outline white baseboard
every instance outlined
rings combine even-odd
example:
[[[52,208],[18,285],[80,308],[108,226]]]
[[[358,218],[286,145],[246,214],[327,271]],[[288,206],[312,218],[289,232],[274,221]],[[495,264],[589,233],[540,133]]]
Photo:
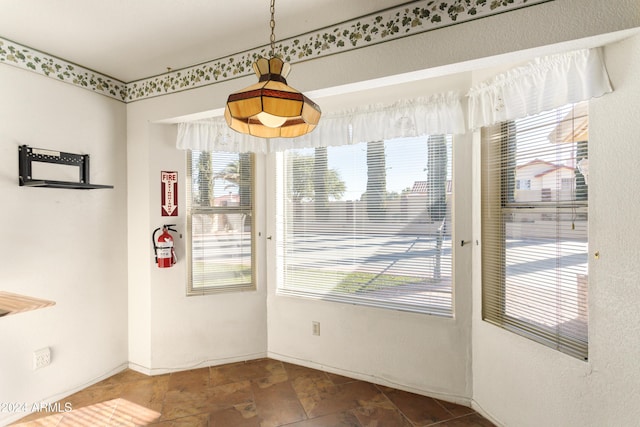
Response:
[[[137,372],[150,376],[160,375],[170,373],[183,371],[232,363],[242,362],[259,359],[267,357],[267,353],[265,352],[256,353],[223,358],[209,359],[188,364],[169,367],[155,367],[151,368],[131,362],[127,363],[129,368]]]
[[[479,403],[474,400],[472,400],[471,405],[472,408],[482,416],[490,421],[498,427],[504,427],[504,424],[503,424],[497,420],[496,419],[492,414],[488,413]]]
[[[359,372],[347,370],[310,361],[299,359],[273,352],[269,352],[267,357],[280,361],[290,363],[324,371],[343,376],[369,382],[380,385],[429,397],[470,407],[472,402],[471,398],[452,394],[448,394],[421,389],[409,386],[375,375]]]

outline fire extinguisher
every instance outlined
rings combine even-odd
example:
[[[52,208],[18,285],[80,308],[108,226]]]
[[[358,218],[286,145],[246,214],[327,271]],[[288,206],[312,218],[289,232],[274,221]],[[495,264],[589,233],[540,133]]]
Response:
[[[152,235],[152,240],[155,254],[155,258],[158,268],[168,268],[173,266],[177,261],[175,253],[173,237],[171,235],[168,231],[178,232],[172,228],[176,224],[165,224],[160,228],[155,229]],[[162,234],[156,239],[156,233],[161,230],[162,228]]]

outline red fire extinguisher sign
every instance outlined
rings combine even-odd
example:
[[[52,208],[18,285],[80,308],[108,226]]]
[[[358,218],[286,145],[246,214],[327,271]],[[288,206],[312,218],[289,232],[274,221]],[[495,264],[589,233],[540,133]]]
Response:
[[[178,216],[178,173],[175,171],[161,171],[161,212],[162,216]]]

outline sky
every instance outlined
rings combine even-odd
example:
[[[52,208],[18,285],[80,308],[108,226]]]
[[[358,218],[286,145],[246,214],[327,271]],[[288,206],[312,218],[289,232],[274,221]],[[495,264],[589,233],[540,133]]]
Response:
[[[385,141],[386,163],[386,177],[387,191],[400,193],[406,188],[412,188],[414,181],[427,181],[427,137],[417,137],[413,138],[401,138]],[[359,200],[366,189],[367,180],[366,149],[366,143],[329,147],[328,152],[328,167],[337,171],[341,179],[345,182],[347,190],[341,200]],[[448,175],[447,179],[451,179],[451,144],[449,140],[448,148],[449,160]],[[314,149],[301,149],[296,151],[302,155],[313,155]]]

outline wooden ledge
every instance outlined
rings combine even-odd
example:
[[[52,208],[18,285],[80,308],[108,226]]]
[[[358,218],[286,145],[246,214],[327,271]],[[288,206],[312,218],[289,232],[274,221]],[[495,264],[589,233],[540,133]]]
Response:
[[[19,313],[55,305],[56,302],[27,296],[12,293],[4,291],[0,291],[0,317]]]

